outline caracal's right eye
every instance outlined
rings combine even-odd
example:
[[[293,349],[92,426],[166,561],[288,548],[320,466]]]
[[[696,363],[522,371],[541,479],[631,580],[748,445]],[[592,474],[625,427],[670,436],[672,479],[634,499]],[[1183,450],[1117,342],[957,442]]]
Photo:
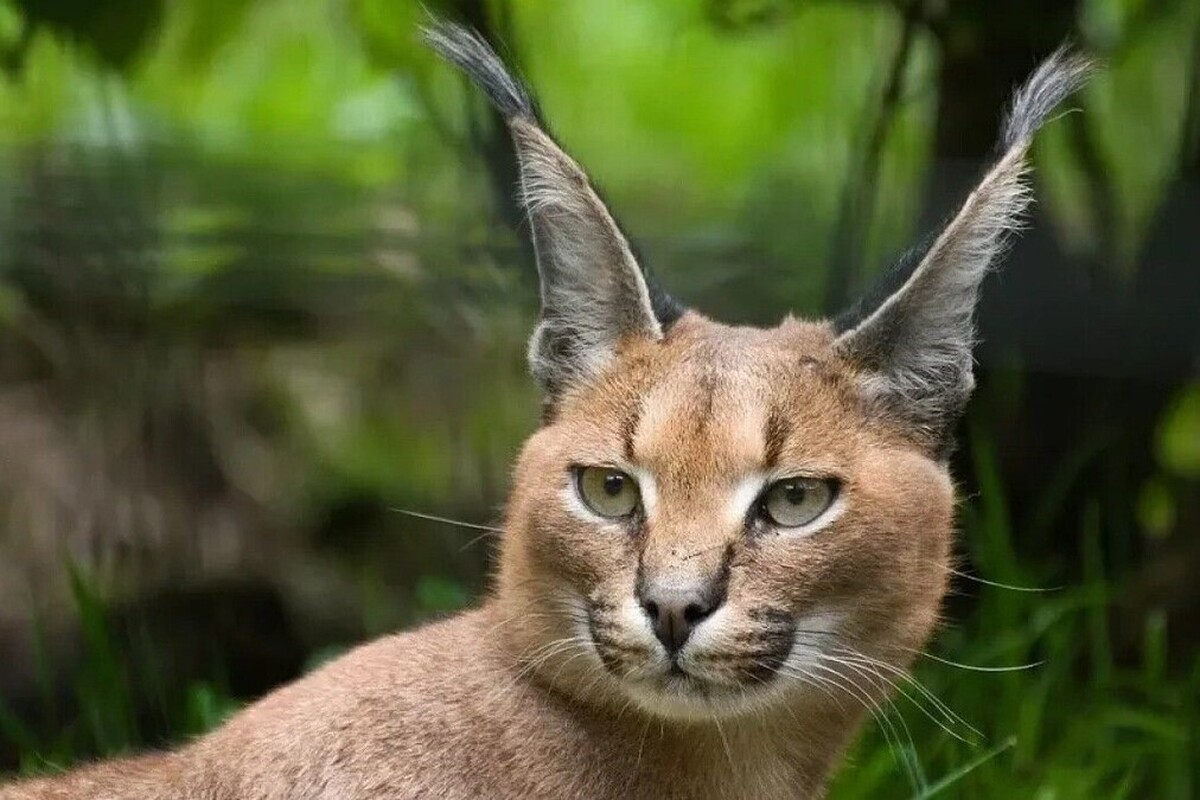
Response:
[[[614,468],[601,466],[575,467],[575,485],[579,497],[590,510],[602,517],[613,519],[630,516],[637,508],[640,500],[637,485],[633,478],[621,471]]]

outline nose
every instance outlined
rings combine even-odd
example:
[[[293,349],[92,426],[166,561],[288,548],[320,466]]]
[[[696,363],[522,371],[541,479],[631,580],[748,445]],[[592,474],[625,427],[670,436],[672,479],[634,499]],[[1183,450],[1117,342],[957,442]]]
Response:
[[[712,615],[724,601],[724,591],[716,586],[712,586],[707,590],[698,588],[686,589],[659,587],[651,587],[639,593],[639,601],[650,621],[655,635],[664,646],[669,656],[674,657],[682,648],[695,628],[705,619]]]

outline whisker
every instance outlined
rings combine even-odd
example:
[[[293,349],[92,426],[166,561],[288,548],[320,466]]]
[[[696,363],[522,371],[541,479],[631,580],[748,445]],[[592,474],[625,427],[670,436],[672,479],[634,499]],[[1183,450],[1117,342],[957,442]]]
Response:
[[[458,553],[462,553],[487,538],[498,535],[497,533],[491,531],[487,531],[469,540],[458,549]]]
[[[970,671],[988,673],[1001,673],[1025,671],[1038,668],[1044,665],[1047,661],[1043,660],[1017,665],[985,666],[960,663],[928,653],[923,652],[919,655],[942,664]]]
[[[517,662],[523,666],[514,673],[507,676],[507,682],[489,696],[487,703],[492,704],[515,690],[528,674],[538,668],[552,657],[582,643],[577,635],[553,640],[529,649],[518,657]]]
[[[867,695],[862,694],[859,687],[840,673],[817,662],[811,666],[835,677],[820,676],[799,667],[779,668],[776,672],[801,681],[813,680],[835,688],[841,693],[856,701],[867,712],[877,724],[898,766],[902,768],[915,783],[915,778],[911,766],[902,755],[903,746],[900,741],[899,733],[892,724],[881,712],[877,704]],[[847,680],[852,687],[845,686],[842,680]]]
[[[562,672],[566,667],[577,659],[588,654],[586,649],[580,649],[580,650],[564,660],[559,666],[559,667],[550,681],[551,686],[557,684],[557,681]]]
[[[736,771],[736,767],[733,758],[731,749],[718,715],[714,715],[712,718],[714,722],[724,749],[731,771]]]
[[[1051,593],[1061,591],[1066,587],[1061,586],[1049,587],[1028,587],[1004,583],[983,578],[944,565],[943,568],[949,573],[957,577],[980,584],[1017,592],[1034,593]]]
[[[914,789],[919,790],[925,783],[921,774],[920,765],[916,760],[915,743],[902,714],[896,714],[903,725],[908,744],[907,749],[902,741],[899,730],[876,700],[851,677],[818,662],[813,666],[833,676],[830,681],[844,692],[859,702],[871,715],[878,725],[893,756],[908,778]]]
[[[880,674],[874,666],[866,662],[856,663],[850,660],[846,660],[841,663],[863,675],[865,669],[870,668],[873,675],[891,687],[911,703],[925,716],[945,732],[965,744],[971,744],[971,742],[956,732],[946,723],[936,717],[920,702],[896,682]],[[935,707],[939,712],[946,713],[943,709],[940,701],[933,699]],[[958,721],[955,716],[948,717],[952,723]],[[968,725],[966,726],[973,731],[975,730]]]
[[[895,649],[929,659],[945,665],[970,671],[986,673],[1001,673],[1025,671],[1038,668],[1046,664],[1046,660],[1042,660],[1015,665],[986,666],[969,664],[958,662],[915,648],[910,648],[898,645],[892,645]]]
[[[795,673],[781,672],[781,668],[762,661],[754,660],[755,665],[776,675],[783,674],[821,691],[830,698],[839,711],[845,713],[846,709],[842,704],[840,698],[825,685],[816,681],[814,677],[800,671]],[[738,669],[739,674],[744,674],[763,685],[767,682],[746,669]],[[795,714],[789,707],[789,710],[795,719]]]
[[[637,779],[642,759],[647,736],[653,720],[653,716],[647,715],[645,725],[639,738],[638,750],[633,768],[630,772],[629,778],[626,784],[624,793],[628,795],[632,789]]]
[[[836,631],[818,630],[796,629],[792,632],[795,634],[800,634],[818,636],[823,636],[837,638],[842,638],[844,635]]]
[[[406,515],[412,517],[456,526],[475,530],[479,530],[494,534],[501,534],[505,532],[502,528],[464,521],[455,519],[397,507],[390,507],[389,511]]]
[[[884,669],[908,682],[942,714],[949,722],[961,725],[980,738],[986,738],[981,732],[964,719],[909,672],[885,661],[868,656],[851,648],[838,648],[840,652],[850,658],[875,667]],[[928,712],[905,693],[906,697],[921,709],[928,717]]]

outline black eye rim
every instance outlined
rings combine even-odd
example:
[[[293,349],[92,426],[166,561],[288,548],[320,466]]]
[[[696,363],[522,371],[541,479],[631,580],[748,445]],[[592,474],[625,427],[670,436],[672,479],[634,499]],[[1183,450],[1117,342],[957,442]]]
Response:
[[[626,471],[612,464],[586,464],[572,463],[569,467],[573,487],[577,496],[587,509],[603,519],[615,521],[622,521],[635,519],[640,516],[642,509],[642,497],[639,484],[635,478]],[[582,485],[584,473],[591,469],[598,469],[617,473],[632,485],[635,495],[635,502],[630,511],[623,515],[613,516],[604,514],[595,508],[588,500]]]
[[[836,502],[842,492],[843,482],[839,477],[827,475],[799,474],[777,479],[765,485],[751,507],[751,521],[776,529],[787,530],[794,530],[802,528],[819,518]],[[767,499],[770,493],[780,485],[798,481],[822,483],[829,489],[829,497],[827,503],[813,519],[799,525],[792,526],[781,524],[772,517],[767,507]]]

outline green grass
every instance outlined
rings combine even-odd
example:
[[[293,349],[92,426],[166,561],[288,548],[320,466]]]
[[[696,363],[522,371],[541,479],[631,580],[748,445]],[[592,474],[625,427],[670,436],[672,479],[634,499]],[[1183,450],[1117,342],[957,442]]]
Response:
[[[38,710],[45,720],[61,720],[61,724],[31,726],[0,701],[0,742],[18,752],[20,775],[60,771],[83,759],[133,752],[151,743],[150,727],[136,716],[136,708],[155,707],[153,729],[170,731],[177,740],[212,729],[237,707],[219,684],[199,681],[187,684],[177,696],[168,696],[163,688],[153,647],[148,641],[131,653],[120,647],[108,620],[106,603],[98,590],[73,563],[65,563],[84,648],[78,671],[70,677],[77,713],[64,719],[63,699],[57,696],[52,682],[50,665],[46,663],[40,625],[34,619],[36,656],[40,693]]]
[[[930,652],[960,663],[987,666],[1041,662],[1034,668],[1010,672],[976,672],[925,658],[916,667],[914,677],[984,736],[975,738],[963,725],[945,724],[970,742],[960,742],[902,697],[895,699],[892,716],[905,718],[924,780],[906,780],[891,746],[876,725],[860,739],[836,782],[833,798],[946,797],[1011,798],[1195,798],[1200,710],[1200,665],[1183,675],[1169,675],[1164,667],[1166,642],[1161,617],[1148,620],[1143,664],[1120,667],[1112,664],[1103,634],[1107,593],[1101,585],[1087,585],[1043,596],[985,588],[977,615],[961,627],[946,631]],[[1007,629],[991,629],[987,621],[998,616],[1018,618],[1020,623]]]
[[[1200,790],[1200,660],[1181,670],[1168,671],[1166,617],[1156,613],[1146,619],[1140,663],[1120,664],[1114,661],[1108,615],[1119,585],[1104,575],[1099,503],[1089,503],[1078,521],[1084,543],[1079,583],[1066,588],[1028,591],[962,582],[979,599],[970,617],[944,630],[915,668],[913,677],[983,736],[973,736],[963,725],[945,724],[969,742],[959,741],[903,696],[894,699],[891,717],[904,719],[910,734],[898,749],[876,724],[856,743],[834,786],[833,799],[931,797],[1066,799],[1070,798],[1193,798]],[[1046,576],[1021,567],[1013,545],[1013,523],[988,438],[973,430],[972,440],[978,493],[963,509],[962,544],[990,580],[1024,587],[1049,586]],[[1046,528],[1059,511],[1052,499],[1033,512]],[[950,662],[988,668],[1037,664],[1027,669],[985,672],[953,666]],[[905,755],[918,760],[917,779],[907,778],[899,765]],[[1071,481],[1075,460],[1067,458],[1062,483]],[[1052,487],[1055,497],[1065,496],[1064,488]]]
[[[831,791],[835,800],[862,798],[1151,798],[1169,800],[1197,797],[1200,756],[1200,664],[1169,670],[1165,618],[1154,613],[1146,620],[1141,663],[1118,663],[1113,659],[1107,615],[1116,590],[1102,569],[1099,506],[1093,503],[1078,521],[1086,544],[1077,571],[1084,579],[1070,588],[1025,591],[963,580],[961,585],[977,597],[969,618],[947,626],[915,668],[915,680],[979,733],[937,711],[914,684],[894,700],[883,725],[871,724],[855,744]],[[0,739],[20,750],[22,773],[52,771],[94,754],[117,754],[146,745],[147,733],[134,716],[135,690],[153,695],[154,675],[151,650],[139,655],[119,652],[106,625],[102,600],[79,572],[70,567],[77,611],[84,635],[86,657],[74,683],[81,714],[50,735],[38,734],[0,706]],[[964,505],[962,543],[989,580],[1023,586],[1046,584],[1047,576],[1022,568],[1013,548],[1012,519],[986,438],[974,436],[979,496]],[[180,741],[214,727],[237,706],[219,684],[195,683],[175,697],[157,697],[160,721]],[[981,671],[953,664],[990,668],[1037,663],[1017,671]],[[1058,513],[1054,508],[1041,508],[1035,513],[1050,520]],[[436,584],[438,597],[455,593]],[[47,688],[47,713],[54,701]]]

